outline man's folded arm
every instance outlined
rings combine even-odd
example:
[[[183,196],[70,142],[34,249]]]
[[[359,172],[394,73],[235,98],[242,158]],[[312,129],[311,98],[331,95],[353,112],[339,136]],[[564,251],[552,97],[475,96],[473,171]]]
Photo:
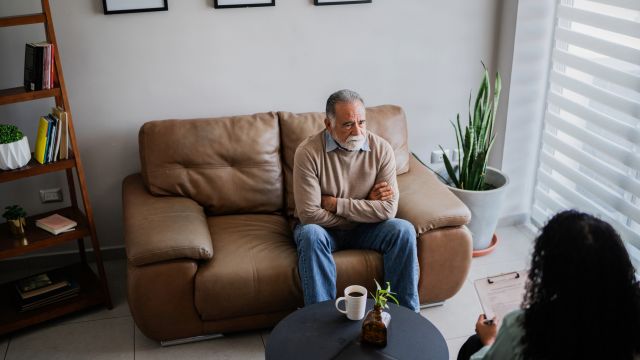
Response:
[[[294,197],[297,215],[302,224],[316,224],[325,227],[335,227],[349,223],[346,219],[321,208],[321,191],[316,172],[309,154],[305,149],[298,149],[295,154],[294,161],[293,177]]]
[[[337,215],[345,218],[350,221],[367,223],[384,221],[395,217],[398,205],[399,194],[396,177],[396,170],[395,159],[393,151],[389,145],[383,157],[381,166],[376,177],[376,184],[385,181],[393,189],[393,197],[388,200],[349,199],[341,198],[337,198]]]

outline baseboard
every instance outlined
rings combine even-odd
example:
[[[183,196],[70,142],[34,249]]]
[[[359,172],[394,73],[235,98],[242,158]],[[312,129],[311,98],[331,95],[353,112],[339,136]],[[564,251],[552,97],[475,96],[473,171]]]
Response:
[[[72,263],[80,261],[78,251],[62,251],[43,254],[30,255],[0,260],[0,271],[9,271],[17,269],[30,268],[36,269],[63,266]],[[126,254],[124,246],[105,247],[101,248],[101,253],[103,261],[126,259]],[[86,252],[88,262],[95,262],[95,257],[92,249],[88,249]]]

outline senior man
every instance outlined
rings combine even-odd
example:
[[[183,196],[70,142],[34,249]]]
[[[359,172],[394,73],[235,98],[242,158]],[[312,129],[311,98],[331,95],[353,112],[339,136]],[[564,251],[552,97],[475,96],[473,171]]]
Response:
[[[300,274],[305,305],[336,298],[336,267],[331,253],[344,249],[369,249],[377,251],[383,255],[384,269],[384,281],[389,281],[401,305],[419,312],[419,303],[417,290],[418,266],[415,229],[412,224],[404,220],[395,218],[399,195],[397,187],[394,151],[387,141],[366,130],[364,101],[356,92],[349,90],[340,90],[329,96],[326,106],[325,130],[304,140],[295,151],[293,181],[297,223],[294,229],[294,238],[297,248]]]

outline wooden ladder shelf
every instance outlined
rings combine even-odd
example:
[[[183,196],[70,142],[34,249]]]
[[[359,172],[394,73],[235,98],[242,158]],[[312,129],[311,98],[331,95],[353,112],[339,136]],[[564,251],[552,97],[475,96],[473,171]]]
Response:
[[[80,259],[79,263],[52,271],[64,273],[78,283],[81,293],[72,299],[48,305],[39,309],[19,312],[13,300],[16,291],[13,283],[0,285],[0,336],[48,320],[90,307],[103,305],[111,310],[112,304],[98,240],[82,164],[75,134],[66,86],[48,0],[42,0],[42,13],[0,18],[0,28],[5,27],[43,23],[47,41],[54,45],[54,58],[56,83],[52,89],[32,91],[25,90],[23,86],[0,90],[0,105],[10,104],[51,97],[55,98],[55,104],[67,111],[70,152],[69,158],[42,165],[33,159],[25,167],[7,171],[0,170],[0,183],[8,182],[58,171],[65,171],[72,206],[32,216],[27,219],[26,239],[17,239],[11,235],[6,223],[0,224],[0,260],[27,254],[34,251],[59,245],[76,240]],[[35,226],[35,220],[56,213],[77,221],[78,225],[73,231],[54,235]],[[90,238],[98,274],[96,275],[88,264],[84,243],[84,237]],[[74,178],[74,168],[84,212],[79,207]]]

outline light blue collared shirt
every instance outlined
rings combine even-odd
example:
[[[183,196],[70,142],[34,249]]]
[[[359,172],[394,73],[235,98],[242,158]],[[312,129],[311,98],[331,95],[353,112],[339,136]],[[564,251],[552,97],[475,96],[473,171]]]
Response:
[[[327,153],[340,148],[345,149],[336,142],[330,134],[328,130],[325,129],[324,132],[325,143],[326,145],[325,152]],[[368,136],[367,138],[365,134],[365,141],[359,150],[362,151],[370,151],[370,148],[368,142]]]

